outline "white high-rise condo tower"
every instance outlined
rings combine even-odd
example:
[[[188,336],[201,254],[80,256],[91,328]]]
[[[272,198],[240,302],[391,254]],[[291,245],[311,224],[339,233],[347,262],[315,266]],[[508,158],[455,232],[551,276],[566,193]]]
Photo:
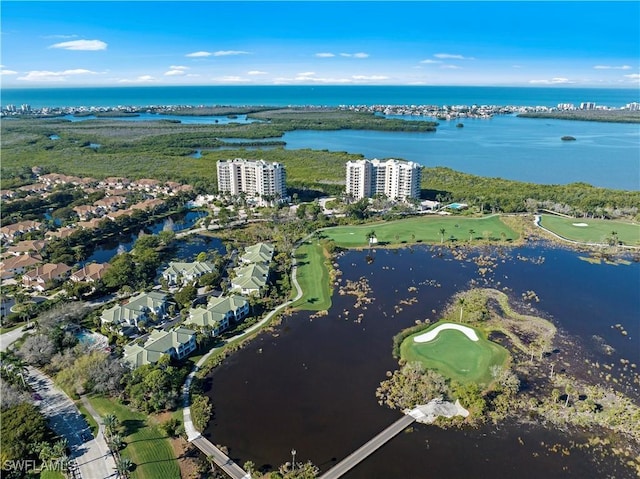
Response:
[[[286,198],[286,189],[285,185],[286,173],[283,165],[276,162],[268,163],[263,160],[248,160],[236,158],[232,160],[223,160],[217,162],[218,189],[220,193],[229,193],[233,195],[244,193],[250,196],[280,200]]]
[[[404,200],[411,198],[420,199],[421,166],[414,162],[399,161],[394,159],[382,160],[375,159],[371,160],[366,160],[349,161],[346,165],[346,193],[357,199],[369,197],[382,193],[391,199]]]

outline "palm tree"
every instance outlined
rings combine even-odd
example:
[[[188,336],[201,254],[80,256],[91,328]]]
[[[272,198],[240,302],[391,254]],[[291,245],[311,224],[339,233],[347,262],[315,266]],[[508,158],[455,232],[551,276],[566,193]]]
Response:
[[[463,309],[465,301],[465,299],[461,297],[460,299],[459,297],[458,303],[460,306],[460,322],[462,322],[463,314]]]
[[[565,387],[566,399],[564,407],[567,407],[569,400],[570,396],[574,395],[577,392],[571,383],[567,383]]]
[[[446,231],[444,228],[440,228],[439,232],[441,236],[441,245],[444,241],[444,238]]]
[[[116,470],[119,476],[119,477],[127,479],[130,477],[130,471],[133,465],[132,461],[128,458],[124,457],[119,457],[116,462]]]
[[[470,229],[469,232],[470,238],[469,236],[469,241],[471,242],[473,238],[473,236],[475,233],[476,232],[472,229]]]
[[[114,435],[119,425],[119,420],[115,414],[110,413],[103,416],[103,423],[105,427],[105,435],[109,437]]]

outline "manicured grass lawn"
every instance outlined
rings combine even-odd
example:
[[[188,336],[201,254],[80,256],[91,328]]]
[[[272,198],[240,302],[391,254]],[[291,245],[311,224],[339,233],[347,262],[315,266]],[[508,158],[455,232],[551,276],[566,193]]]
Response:
[[[636,246],[640,245],[640,224],[635,224],[627,222],[611,220],[568,218],[552,215],[542,215],[541,220],[541,225],[553,232],[565,238],[579,242],[596,243],[606,243],[612,232],[616,232],[619,240],[626,245]],[[589,226],[576,226],[573,224],[586,224]]]
[[[316,311],[329,309],[331,305],[331,290],[329,282],[329,273],[325,264],[325,258],[322,246],[313,238],[303,244],[296,250],[297,270],[297,279],[303,291],[303,297],[293,305],[297,309]]]
[[[76,405],[78,409],[83,416],[85,420],[89,426],[93,435],[95,436],[97,434],[99,427],[98,425],[83,405],[81,401],[75,401]]]
[[[485,339],[480,330],[473,328],[480,337],[479,341],[473,341],[460,331],[454,330],[441,330],[435,338],[429,342],[419,343],[414,342],[413,338],[446,323],[438,322],[430,327],[405,339],[402,344],[400,350],[402,358],[408,361],[420,361],[427,369],[434,369],[446,377],[462,383],[474,382],[480,384],[488,384],[492,381],[491,370],[492,365],[503,365],[509,356],[507,350],[497,344]]]
[[[180,472],[177,460],[174,456],[172,448],[168,438],[153,421],[148,415],[131,410],[117,401],[103,397],[91,397],[90,400],[93,406],[101,416],[111,413],[115,414],[124,428],[124,438],[127,445],[121,452],[122,457],[128,457],[136,466],[131,478],[146,479],[180,479]]]
[[[440,243],[442,239],[440,229],[445,229],[444,238],[445,243],[453,241],[468,242],[470,238],[474,240],[488,239],[497,240],[514,240],[518,238],[518,234],[511,229],[500,220],[499,216],[493,216],[481,218],[471,218],[456,216],[433,216],[415,217],[389,222],[350,226],[340,226],[323,230],[322,233],[335,241],[338,246],[345,247],[368,247],[368,234],[373,230],[379,243],[392,245],[405,243],[410,244],[418,242],[431,243]]]

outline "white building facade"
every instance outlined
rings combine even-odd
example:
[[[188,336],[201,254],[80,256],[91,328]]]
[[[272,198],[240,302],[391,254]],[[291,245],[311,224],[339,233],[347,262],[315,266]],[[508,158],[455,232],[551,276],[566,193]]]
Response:
[[[414,162],[399,161],[394,159],[382,160],[375,159],[371,160],[348,161],[346,165],[346,193],[357,199],[373,196],[377,194],[383,194],[390,199],[403,200],[420,197],[421,166]]]
[[[220,193],[229,193],[236,196],[242,193],[252,196],[268,197],[278,199],[286,197],[286,173],[283,165],[276,162],[268,163],[263,160],[254,160],[234,159],[217,162],[218,188]]]

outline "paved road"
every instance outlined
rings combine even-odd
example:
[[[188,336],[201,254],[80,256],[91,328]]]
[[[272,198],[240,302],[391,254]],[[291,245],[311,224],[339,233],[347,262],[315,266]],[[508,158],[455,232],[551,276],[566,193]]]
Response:
[[[415,421],[415,418],[409,415],[404,416],[384,430],[372,439],[336,465],[318,479],[337,479],[354,467],[398,434]]]
[[[56,387],[51,379],[35,368],[29,367],[27,381],[42,398],[39,405],[42,412],[48,417],[50,426],[59,435],[66,438],[71,452],[70,457],[76,463],[81,479],[99,479],[116,478],[115,462],[107,447],[103,437],[98,433],[99,439],[93,438],[89,427],[74,403],[63,391]],[[83,437],[87,438],[86,442]]]
[[[14,342],[21,337],[24,332],[24,325],[11,331],[4,333],[0,335],[0,351],[6,351],[9,346]]]

